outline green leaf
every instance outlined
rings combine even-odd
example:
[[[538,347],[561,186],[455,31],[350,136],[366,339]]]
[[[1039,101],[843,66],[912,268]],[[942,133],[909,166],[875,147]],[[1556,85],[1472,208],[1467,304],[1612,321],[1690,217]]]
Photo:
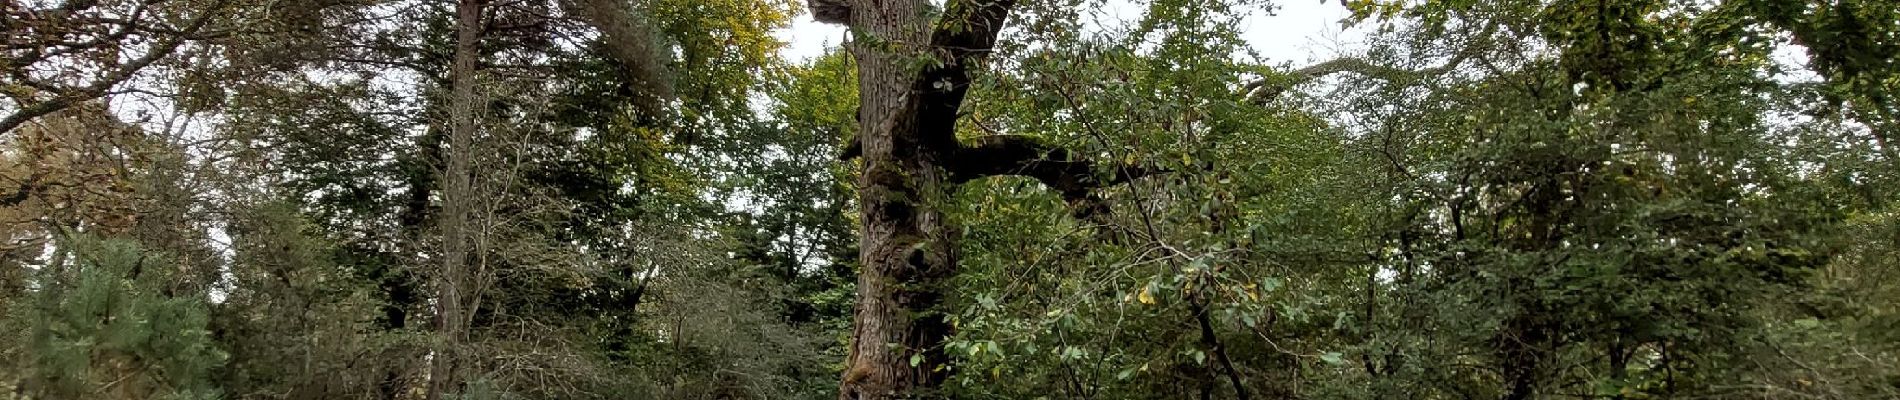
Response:
[[[1343,355],[1338,352],[1328,352],[1319,356],[1320,359],[1328,364],[1336,366],[1343,365],[1344,363]]]
[[[1818,320],[1813,318],[1804,318],[1793,321],[1794,324],[1799,327],[1805,329],[1815,329],[1820,327],[1822,323]]]
[[[1261,291],[1266,292],[1271,292],[1277,289],[1283,284],[1282,280],[1276,277],[1266,277],[1261,279],[1260,286]]]

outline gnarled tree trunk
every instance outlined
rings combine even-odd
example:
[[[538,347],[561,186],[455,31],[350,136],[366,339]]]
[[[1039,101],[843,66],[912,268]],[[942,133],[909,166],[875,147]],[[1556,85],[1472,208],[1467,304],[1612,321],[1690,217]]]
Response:
[[[904,59],[925,53],[897,45],[925,43],[926,23],[919,18],[926,4],[923,0],[895,0],[887,1],[854,1],[849,23],[862,35],[851,48],[858,62],[860,93],[859,130],[863,169],[857,181],[861,222],[860,264],[852,343],[840,389],[840,399],[883,399],[925,396],[948,375],[941,367],[947,361],[940,345],[951,330],[937,306],[942,302],[945,282],[955,271],[955,246],[941,216],[932,206],[949,187],[935,154],[921,150],[915,125],[900,123],[903,102],[915,72],[905,67]]]
[[[1150,174],[1153,170],[1126,166],[1103,178],[1096,175],[1094,165],[1027,137],[990,136],[966,145],[958,142],[954,130],[958,112],[971,83],[969,71],[992,49],[1014,0],[950,0],[940,21],[924,21],[925,0],[812,0],[812,8],[821,22],[848,23],[857,35],[851,47],[858,62],[860,98],[858,152],[846,156],[862,156],[862,168],[857,182],[861,220],[860,263],[852,345],[840,389],[840,399],[884,399],[941,397],[937,390],[950,374],[942,343],[953,331],[940,307],[950,290],[946,285],[957,270],[955,238],[960,230],[938,210],[959,183],[988,176],[1021,175],[1037,179],[1072,202],[1093,201],[1090,190]],[[915,70],[915,57],[937,57],[932,66]]]

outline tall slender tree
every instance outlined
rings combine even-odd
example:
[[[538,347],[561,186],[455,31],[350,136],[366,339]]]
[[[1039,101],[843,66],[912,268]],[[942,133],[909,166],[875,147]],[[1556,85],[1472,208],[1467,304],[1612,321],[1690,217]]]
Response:
[[[472,182],[472,160],[477,157],[476,142],[480,126],[477,113],[481,103],[475,88],[479,78],[477,66],[484,26],[482,19],[486,0],[460,0],[456,7],[454,56],[450,71],[449,140],[444,156],[446,163],[441,173],[445,183],[441,193],[443,204],[439,226],[442,237],[441,267],[436,276],[436,328],[439,342],[434,352],[426,400],[438,400],[446,393],[457,392],[462,381],[458,369],[470,316],[467,311],[473,276],[480,275],[483,265],[471,260],[471,249],[477,229],[471,220],[474,207],[479,200]]]

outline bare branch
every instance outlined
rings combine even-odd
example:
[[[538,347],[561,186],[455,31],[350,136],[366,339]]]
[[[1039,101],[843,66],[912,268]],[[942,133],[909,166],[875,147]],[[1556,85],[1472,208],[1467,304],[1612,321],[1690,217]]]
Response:
[[[4,134],[31,120],[105,95],[115,86],[131,78],[148,66],[170,55],[186,42],[189,35],[180,35],[165,38],[159,42],[147,53],[119,67],[93,83],[84,87],[62,93],[46,101],[30,104],[22,104],[20,109],[0,120],[0,134]],[[182,31],[186,33],[197,32],[206,26],[216,15],[220,15],[228,0],[220,0],[187,25]]]

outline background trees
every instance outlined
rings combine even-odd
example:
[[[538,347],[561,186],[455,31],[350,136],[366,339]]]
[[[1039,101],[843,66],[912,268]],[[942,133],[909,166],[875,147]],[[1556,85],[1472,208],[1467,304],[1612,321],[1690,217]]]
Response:
[[[846,46],[803,63],[780,59],[772,33],[799,14],[795,3],[763,1],[120,1],[8,2],[0,126],[0,378],[11,397],[36,399],[797,398],[851,397],[1044,398],[1884,398],[1900,395],[1900,316],[1895,315],[1893,106],[1894,6],[1880,1],[1345,1],[1370,41],[1344,57],[1298,66],[1261,61],[1242,37],[1244,17],[1272,7],[1259,1],[1117,3],[1082,1],[815,4],[827,19],[857,26]],[[1089,10],[1138,8],[1128,24],[1098,25]]]

